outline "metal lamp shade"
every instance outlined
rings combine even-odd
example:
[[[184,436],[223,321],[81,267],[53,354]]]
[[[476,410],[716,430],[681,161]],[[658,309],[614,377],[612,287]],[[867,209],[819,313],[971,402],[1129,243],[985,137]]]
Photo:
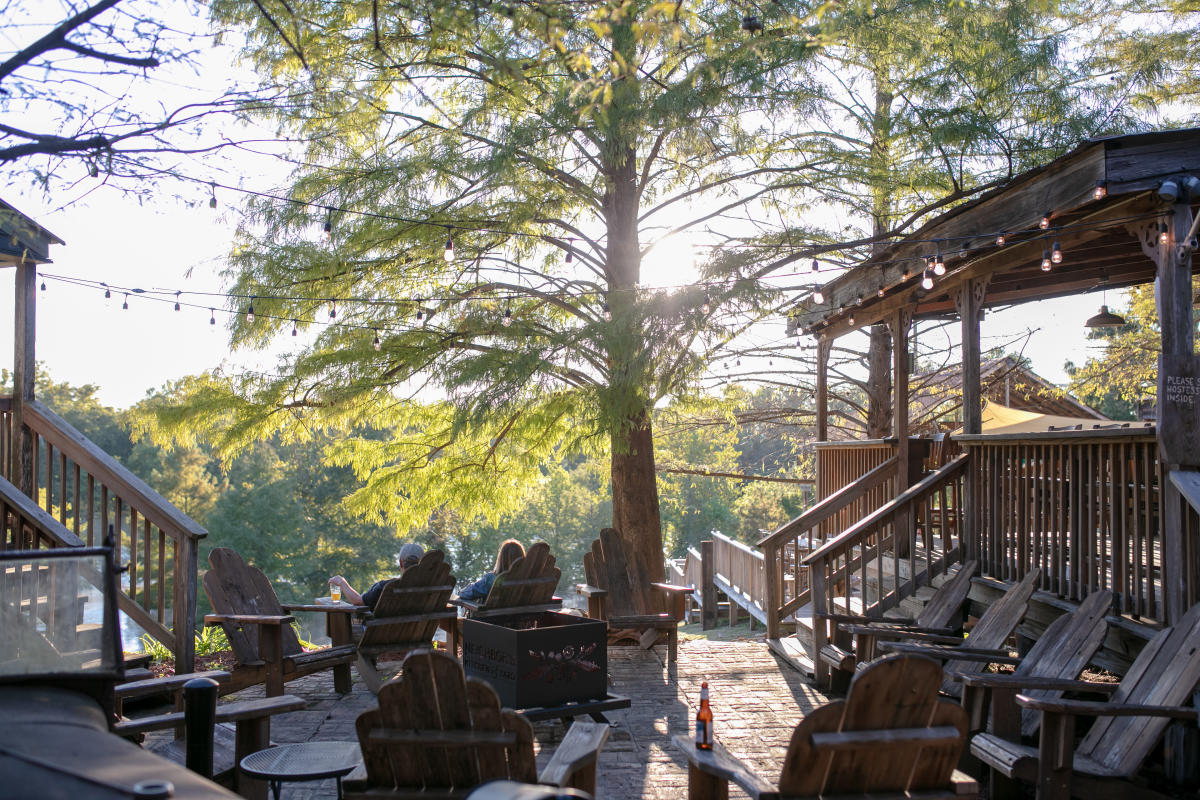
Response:
[[[1085,327],[1091,328],[1112,327],[1121,326],[1126,324],[1126,320],[1122,317],[1109,311],[1107,305],[1102,305],[1098,314],[1095,315],[1086,320]]]

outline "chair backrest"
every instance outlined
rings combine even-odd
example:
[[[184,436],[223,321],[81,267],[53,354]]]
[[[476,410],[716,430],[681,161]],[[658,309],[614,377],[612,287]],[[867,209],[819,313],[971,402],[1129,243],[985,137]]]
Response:
[[[984,649],[997,649],[1003,645],[1024,617],[1040,574],[1040,569],[1033,569],[1018,583],[1012,587],[998,600],[992,603],[976,623],[965,640],[965,646]],[[955,673],[979,673],[987,666],[986,662],[974,661],[950,660],[945,664],[945,671]],[[961,696],[962,685],[948,679],[943,686],[943,691],[954,696]]]
[[[425,552],[418,564],[406,569],[401,576],[386,583],[381,591],[373,612],[373,624],[365,628],[359,647],[405,643],[430,642],[438,627],[439,619],[400,621],[388,625],[387,618],[417,616],[445,609],[456,584],[442,551],[432,550]]]
[[[544,542],[537,542],[530,546],[523,557],[518,559],[506,570],[497,575],[483,604],[490,612],[496,609],[550,603],[553,599],[561,573],[555,565],[555,558],[551,555],[549,545]]]
[[[261,570],[247,564],[237,552],[229,548],[217,547],[210,552],[208,559],[210,567],[203,578],[203,585],[215,614],[283,615],[284,611],[269,581]],[[260,662],[257,625],[236,626],[230,623],[222,626],[239,663]],[[282,625],[282,653],[284,657],[296,655],[303,651],[292,625]]]
[[[486,682],[465,677],[461,663],[446,653],[418,649],[405,659],[401,676],[383,685],[378,696],[378,706],[361,713],[355,722],[369,785],[373,788],[423,789],[431,794],[451,788],[463,789],[494,779],[508,779],[529,783],[537,782],[532,724],[510,709],[502,709],[495,691]]]
[[[889,655],[873,662],[853,677],[846,700],[825,705],[804,718],[792,735],[779,784],[779,794],[807,796],[948,789],[966,738],[968,717],[962,706],[937,696],[944,675],[938,661],[918,655]],[[878,746],[886,740],[887,748]]]
[[[966,599],[971,585],[971,579],[977,570],[978,561],[970,560],[961,565],[957,573],[942,584],[916,617],[916,622],[920,627],[940,628],[949,626],[955,615],[959,611]]]
[[[1176,624],[1159,632],[1141,651],[1110,700],[1114,703],[1173,706],[1184,705],[1200,681],[1200,603],[1185,613]],[[1127,776],[1134,774],[1157,743],[1170,720],[1162,717],[1099,717],[1077,749],[1077,753],[1099,762],[1115,774]]]
[[[1014,675],[1042,678],[1076,679],[1103,643],[1107,632],[1106,616],[1111,607],[1112,592],[1105,590],[1091,592],[1074,612],[1061,615],[1050,624],[1014,671]],[[1022,735],[1032,736],[1040,726],[1041,712],[1031,709],[1022,709]],[[1050,690],[1029,690],[1022,693],[1030,696],[1049,698],[1061,696],[1061,692]]]
[[[652,591],[642,566],[627,560],[619,531],[613,528],[604,528],[583,557],[585,577],[588,584],[607,591],[606,602],[608,617],[614,617],[643,614],[648,609],[657,613],[668,610],[662,596]]]

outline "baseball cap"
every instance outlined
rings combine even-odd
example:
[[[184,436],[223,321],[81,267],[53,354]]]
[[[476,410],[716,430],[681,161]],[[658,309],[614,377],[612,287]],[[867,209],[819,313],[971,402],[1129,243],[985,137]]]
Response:
[[[406,568],[414,565],[419,562],[424,553],[424,548],[420,545],[412,542],[408,542],[402,547],[399,554],[399,560],[401,567]]]

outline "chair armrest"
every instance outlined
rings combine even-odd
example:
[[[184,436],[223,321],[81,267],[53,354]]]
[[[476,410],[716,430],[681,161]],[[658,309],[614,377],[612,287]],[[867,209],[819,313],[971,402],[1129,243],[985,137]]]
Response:
[[[413,622],[424,622],[457,618],[457,610],[450,608],[439,611],[416,614],[382,617],[373,617],[364,621],[364,627],[368,628]]]
[[[595,763],[599,752],[608,738],[610,729],[608,725],[594,722],[575,721],[571,726],[566,735],[557,747],[550,761],[542,771],[538,779],[539,783],[563,787],[572,785],[572,778],[577,771]]]
[[[818,619],[822,619],[832,621],[840,625],[845,624],[875,625],[873,624],[914,627],[917,620],[910,618],[889,618],[833,613],[820,613],[813,615]]]
[[[692,586],[676,585],[664,583],[654,582],[649,585],[654,588],[669,594],[690,594],[695,591]]]
[[[1003,674],[976,673],[977,674],[953,674],[949,676],[967,685],[994,688],[1042,689],[1047,690],[1090,692],[1110,694],[1116,691],[1120,684],[1103,683],[1053,678],[1044,678]]]
[[[1065,714],[1093,716],[1153,716],[1189,720],[1200,720],[1200,709],[1192,707],[1168,706],[1154,706],[1086,701],[1057,698],[1036,698],[1018,694],[1016,698],[1018,705],[1038,711]]]
[[[164,692],[182,690],[183,685],[194,678],[209,678],[215,680],[219,683],[228,682],[231,678],[229,671],[217,670],[179,674],[169,676],[133,681],[116,685],[114,689],[114,694],[117,699],[122,700],[158,694]]]
[[[881,642],[885,641],[906,640],[913,644],[942,645],[959,646],[966,640],[960,636],[893,629],[879,628],[872,626],[846,626],[845,631],[857,635],[870,636]]]
[[[474,601],[463,600],[457,597],[451,597],[448,602],[452,605],[460,607],[470,612],[478,611],[482,606],[482,604]]]
[[[923,655],[944,660],[959,660],[977,662],[1010,664],[1015,665],[1021,662],[1021,658],[1012,656],[1008,651],[979,648],[947,647],[909,642],[885,642],[878,642],[878,649],[887,652],[894,652]]]
[[[305,709],[308,703],[301,697],[290,695],[276,696],[216,705],[215,723],[235,722],[266,717],[279,713]],[[133,719],[124,719],[112,726],[112,732],[122,736],[130,736],[135,734],[174,728],[185,721],[185,713],[180,711]]]
[[[292,622],[296,619],[290,615],[259,615],[237,614],[209,614],[204,617],[205,626],[216,624],[227,623],[239,624],[278,625]]]
[[[714,741],[712,750],[699,750],[688,735],[676,734],[672,741],[686,756],[690,766],[708,774],[733,782],[744,790],[753,800],[757,800],[763,796],[777,796],[777,790],[758,776],[740,760],[733,756],[718,742]]]
[[[576,587],[577,593],[586,597],[602,597],[608,595],[608,590],[603,589],[586,584],[577,584]]]

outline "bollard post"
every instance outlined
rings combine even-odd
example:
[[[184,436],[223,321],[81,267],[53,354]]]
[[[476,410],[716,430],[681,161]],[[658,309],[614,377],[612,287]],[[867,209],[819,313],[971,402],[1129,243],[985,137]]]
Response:
[[[714,544],[712,540],[701,541],[701,584],[702,612],[702,630],[710,630],[716,627],[717,621],[717,604],[716,589],[714,581],[715,571]]]
[[[196,678],[185,683],[183,688],[186,737],[185,748],[186,757],[185,762],[187,768],[211,780],[213,773],[215,713],[218,692],[218,682],[209,678]]]

